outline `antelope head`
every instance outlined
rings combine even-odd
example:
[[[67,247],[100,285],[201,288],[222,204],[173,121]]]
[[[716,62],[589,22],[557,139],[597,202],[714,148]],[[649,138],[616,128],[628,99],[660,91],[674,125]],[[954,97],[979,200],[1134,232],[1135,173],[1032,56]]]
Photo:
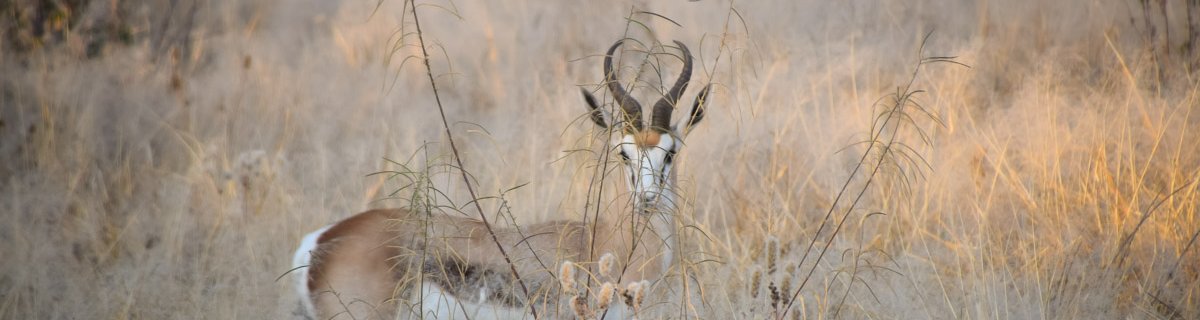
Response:
[[[695,99],[689,116],[676,123],[671,122],[672,113],[689,83],[692,70],[692,58],[688,49],[682,42],[674,41],[681,52],[683,67],[673,86],[653,106],[649,127],[642,120],[642,107],[619,82],[612,63],[613,55],[625,39],[621,39],[608,48],[603,65],[606,85],[619,107],[620,120],[612,117],[598,104],[596,99],[585,89],[583,94],[590,110],[591,120],[601,127],[610,128],[605,118],[609,118],[622,135],[614,141],[614,151],[618,151],[626,170],[625,180],[630,191],[634,193],[635,207],[639,213],[662,212],[673,212],[676,196],[674,186],[675,178],[673,167],[675,157],[683,145],[684,136],[704,117],[704,106],[711,84],[702,89]]]

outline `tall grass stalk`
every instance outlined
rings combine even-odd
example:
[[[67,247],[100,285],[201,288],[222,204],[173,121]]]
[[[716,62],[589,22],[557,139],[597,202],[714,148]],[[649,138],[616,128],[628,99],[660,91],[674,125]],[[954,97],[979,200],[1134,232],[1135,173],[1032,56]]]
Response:
[[[428,53],[417,10],[416,0],[408,0],[404,2],[411,11],[416,33],[427,75],[434,96],[441,121],[455,161],[469,195],[476,210],[480,219],[486,228],[493,242],[497,247],[510,269],[512,275],[519,285],[525,298],[531,297],[527,286],[517,270],[515,265],[507,250],[500,242],[492,226],[480,205],[470,178],[454,139],[452,131],[449,125],[430,63],[430,57]],[[536,304],[530,303],[528,307],[531,314],[534,318],[538,318]]]
[[[838,192],[805,250],[799,264],[803,266],[820,237],[821,232],[826,228],[834,211],[838,209],[844,195],[850,188],[851,183],[857,179],[858,172],[868,165],[868,158],[873,151],[878,152],[871,167],[871,172],[864,176],[866,180],[841,214],[832,232],[828,236],[804,278],[791,294],[777,319],[784,319],[800,294],[804,289],[850,215],[857,207],[871,185],[887,162],[902,165],[898,157],[904,156],[910,164],[920,165],[903,154],[912,149],[899,140],[899,130],[907,124],[916,127],[915,118],[925,118],[941,124],[938,117],[913,100],[914,96],[925,91],[912,87],[923,66],[934,63],[949,63],[962,66],[967,66],[956,61],[954,56],[925,56],[925,47],[933,33],[929,32],[924,37],[918,49],[918,60],[907,83],[897,88],[896,92],[888,96],[887,108],[875,117],[868,140],[864,142],[867,147]],[[925,138],[925,134],[917,126],[917,131]],[[913,167],[914,172],[924,169],[920,167]],[[930,143],[926,138],[922,143]]]

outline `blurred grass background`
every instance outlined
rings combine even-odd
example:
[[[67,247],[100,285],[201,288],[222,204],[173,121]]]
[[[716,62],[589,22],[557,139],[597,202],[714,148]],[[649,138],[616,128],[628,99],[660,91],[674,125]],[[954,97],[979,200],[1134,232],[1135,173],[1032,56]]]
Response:
[[[795,265],[862,149],[852,145],[865,138],[878,99],[908,81],[922,36],[935,29],[926,53],[955,56],[970,67],[932,66],[917,77],[921,103],[944,121],[944,126],[927,125],[931,142],[914,150],[931,164],[906,186],[894,177],[874,186],[790,312],[803,318],[1111,318],[1192,319],[1200,317],[1200,254],[1195,244],[1200,227],[1200,132],[1195,26],[1200,12],[1186,1],[766,1],[552,2],[459,0],[420,7],[443,97],[469,171],[487,196],[503,193],[517,223],[581,217],[594,155],[566,150],[596,150],[609,141],[587,121],[578,87],[594,89],[601,79],[600,53],[627,32],[626,16],[644,22],[652,30],[629,33],[642,40],[683,40],[701,63],[687,98],[705,82],[718,84],[705,121],[687,140],[678,171],[686,204],[681,218],[693,247],[680,258],[696,285],[661,298],[654,317],[772,317],[772,288],[793,288],[808,266]],[[275,279],[288,271],[292,251],[304,233],[367,208],[404,205],[384,198],[399,185],[371,173],[392,168],[385,159],[438,159],[447,151],[427,81],[406,46],[395,52],[403,2],[272,1],[8,1],[0,3],[0,255],[0,317],[13,319],[138,318],[261,319],[287,317],[295,309],[290,282]],[[453,174],[434,180],[459,204],[468,198]],[[606,200],[622,197],[621,183],[610,178]],[[658,88],[647,86],[633,91],[644,99],[654,98]],[[681,24],[633,13],[645,9]],[[484,210],[497,210],[502,202],[487,201]]]

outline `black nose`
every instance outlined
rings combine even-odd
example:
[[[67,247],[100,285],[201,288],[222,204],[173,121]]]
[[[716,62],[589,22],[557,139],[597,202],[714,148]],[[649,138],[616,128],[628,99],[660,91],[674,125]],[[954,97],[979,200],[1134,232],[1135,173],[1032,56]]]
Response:
[[[643,201],[647,203],[651,203],[657,200],[658,196],[656,193],[647,193],[649,194],[644,194],[642,197]]]

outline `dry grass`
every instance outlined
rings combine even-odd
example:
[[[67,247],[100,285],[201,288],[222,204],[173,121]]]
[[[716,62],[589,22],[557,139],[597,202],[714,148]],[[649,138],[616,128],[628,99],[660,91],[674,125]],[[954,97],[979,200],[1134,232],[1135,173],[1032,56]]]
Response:
[[[706,120],[689,138],[678,169],[686,205],[679,220],[689,246],[674,286],[657,286],[644,307],[654,317],[772,316],[779,311],[771,293],[792,291],[815,259],[800,260],[814,233],[863,149],[849,146],[865,138],[879,99],[907,81],[923,34],[937,29],[927,53],[956,56],[971,67],[931,66],[916,79],[920,103],[944,120],[944,127],[918,121],[930,133],[930,144],[912,144],[930,166],[906,185],[893,170],[871,188],[802,291],[789,318],[1200,318],[1200,206],[1200,81],[1187,69],[1196,58],[1181,54],[1160,65],[1130,18],[1141,19],[1136,4],[1083,1],[952,2],[938,1],[785,1],[736,4],[680,1],[631,4],[491,1],[454,1],[459,18],[428,5],[422,20],[449,116],[467,167],[484,195],[503,193],[517,223],[581,218],[594,156],[576,149],[597,150],[606,142],[587,120],[577,84],[592,88],[601,78],[598,54],[624,33],[631,6],[665,15],[682,25],[644,17],[654,34],[634,32],[639,39],[683,40],[704,64],[693,81],[718,83]],[[120,13],[132,43],[95,47],[68,29],[56,29],[63,40],[30,52],[0,51],[0,255],[0,317],[22,319],[125,318],[274,318],[292,311],[290,283],[275,280],[289,269],[291,251],[304,233],[365,208],[405,204],[385,197],[399,185],[369,173],[393,168],[385,159],[440,159],[447,151],[424,71],[413,63],[400,67],[410,47],[389,58],[402,3],[332,3],[273,4],[182,1],[179,6],[125,4]],[[433,181],[460,206],[469,197],[454,174],[436,173]],[[620,207],[621,183],[610,177],[604,206]],[[651,98],[655,88],[641,88],[634,94]],[[484,201],[484,210],[494,212],[501,202]]]

